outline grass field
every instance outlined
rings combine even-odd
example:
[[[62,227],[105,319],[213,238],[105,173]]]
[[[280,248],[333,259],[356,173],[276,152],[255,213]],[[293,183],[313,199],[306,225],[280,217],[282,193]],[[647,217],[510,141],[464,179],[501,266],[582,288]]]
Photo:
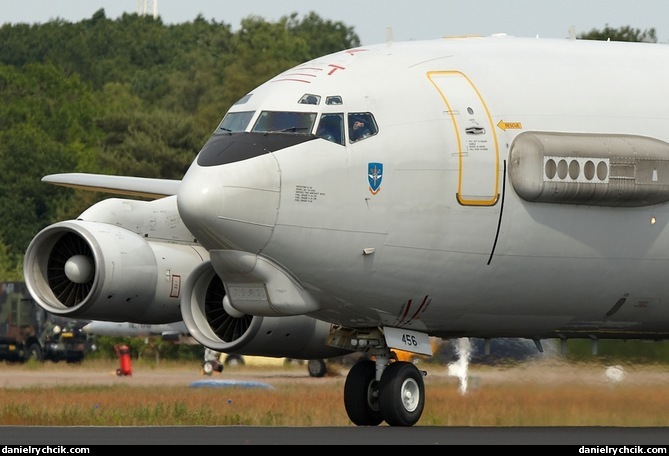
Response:
[[[158,364],[135,363],[132,376],[126,378],[115,375],[116,363],[95,360],[78,365],[48,363],[20,365],[5,364],[0,367],[0,425],[117,426],[142,425],[177,425],[330,426],[352,426],[343,405],[343,392],[347,368],[335,366],[325,378],[310,378],[304,365],[262,366],[238,366],[209,377],[202,374],[197,363],[182,365],[166,362]],[[573,364],[552,360],[502,366],[472,365],[462,379],[449,374],[448,366],[425,363],[417,366],[426,370],[426,406],[418,426],[608,426],[645,427],[669,426],[669,368],[665,366],[624,366],[613,371],[607,366],[595,363]],[[264,387],[192,387],[204,379],[254,381]]]

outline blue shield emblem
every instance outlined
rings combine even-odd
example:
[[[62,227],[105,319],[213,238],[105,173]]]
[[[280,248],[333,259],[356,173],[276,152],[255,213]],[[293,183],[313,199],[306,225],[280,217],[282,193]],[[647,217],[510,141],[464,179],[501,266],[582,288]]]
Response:
[[[380,191],[380,187],[383,175],[383,164],[379,163],[368,163],[368,175],[369,189],[372,194],[376,194]]]

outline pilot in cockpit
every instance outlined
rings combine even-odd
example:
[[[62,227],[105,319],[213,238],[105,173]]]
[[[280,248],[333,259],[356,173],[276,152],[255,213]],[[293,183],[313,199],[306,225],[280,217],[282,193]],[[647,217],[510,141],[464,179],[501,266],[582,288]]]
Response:
[[[351,127],[350,136],[351,142],[355,142],[359,140],[363,139],[371,135],[371,130],[369,129],[364,121],[360,119],[355,119]]]

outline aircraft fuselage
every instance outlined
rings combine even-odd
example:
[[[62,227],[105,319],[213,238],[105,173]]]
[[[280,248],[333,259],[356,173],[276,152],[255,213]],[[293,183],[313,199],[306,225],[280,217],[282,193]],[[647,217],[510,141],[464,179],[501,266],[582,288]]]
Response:
[[[583,337],[603,335],[632,338],[642,333],[660,339],[668,336],[669,268],[669,104],[669,47],[657,45],[559,40],[532,40],[498,36],[378,45],[343,51],[300,65],[264,83],[228,111],[244,119],[228,131],[217,130],[184,177],[177,199],[179,211],[187,227],[208,250],[231,250],[259,256],[285,271],[308,294],[303,308],[311,316],[351,327],[387,326],[408,328],[444,337]],[[341,121],[338,140],[327,140],[318,135],[318,126],[327,114]],[[374,122],[371,136],[351,143],[353,115]],[[270,125],[274,113],[300,113],[305,123]],[[241,286],[249,281],[245,261],[225,263],[228,272],[239,269]],[[242,295],[232,306],[244,307]],[[281,290],[269,290],[269,301]]]

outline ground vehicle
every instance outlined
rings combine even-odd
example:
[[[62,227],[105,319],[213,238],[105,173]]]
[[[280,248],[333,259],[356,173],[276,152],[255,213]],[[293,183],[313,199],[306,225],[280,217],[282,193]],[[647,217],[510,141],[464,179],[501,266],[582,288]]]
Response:
[[[92,346],[92,339],[80,329],[87,321],[58,317],[48,313],[33,301],[23,282],[1,282],[0,287],[0,360],[24,362],[28,359],[75,362],[81,362],[84,358],[85,354]]]

